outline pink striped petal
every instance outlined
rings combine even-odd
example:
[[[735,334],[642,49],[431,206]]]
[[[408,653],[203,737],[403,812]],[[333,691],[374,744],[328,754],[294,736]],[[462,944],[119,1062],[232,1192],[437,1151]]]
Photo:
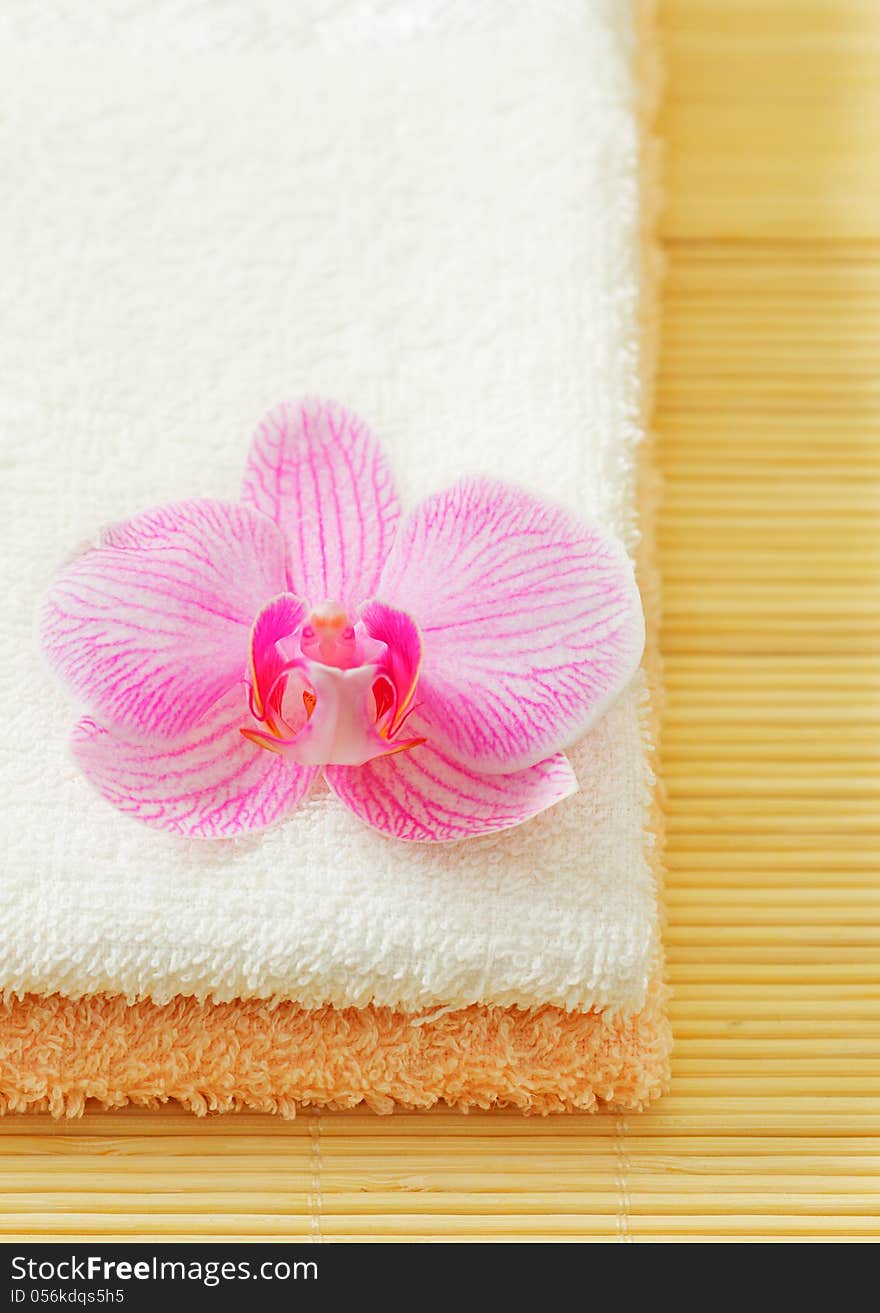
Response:
[[[365,823],[387,835],[408,841],[441,842],[466,839],[519,825],[576,792],[577,784],[571,766],[561,753],[515,774],[481,774],[457,763],[427,742],[410,750],[377,759],[359,767],[325,766],[326,779],[339,798]]]
[[[172,740],[148,740],[122,736],[86,717],[75,727],[72,743],[74,755],[88,779],[111,804],[151,826],[188,837],[223,838],[266,827],[285,816],[305,796],[317,770],[290,763],[248,741],[239,731],[246,718],[243,688],[238,685],[213,707],[199,726]]]
[[[335,402],[311,398],[279,404],[267,414],[257,429],[245,471],[242,500],[273,520],[283,530],[288,542],[288,590],[316,604],[330,599],[350,611],[374,592],[381,567],[393,539],[400,512],[393,476],[380,447],[362,420]]]
[[[43,610],[41,634],[46,656],[75,693],[101,720],[140,734],[173,736],[191,727],[232,684],[243,679],[247,666],[251,625],[262,603],[285,587],[284,541],[275,524],[249,508],[207,499],[162,507],[108,531],[100,547],[87,552],[62,571],[52,586]]]
[[[413,615],[422,633],[424,653],[417,700],[432,729],[432,742],[475,769],[493,772],[526,768],[574,742],[604,711],[637,669],[644,643],[644,621],[631,563],[620,543],[583,524],[562,508],[545,504],[524,492],[487,480],[466,480],[426,500],[402,523],[376,591]]]

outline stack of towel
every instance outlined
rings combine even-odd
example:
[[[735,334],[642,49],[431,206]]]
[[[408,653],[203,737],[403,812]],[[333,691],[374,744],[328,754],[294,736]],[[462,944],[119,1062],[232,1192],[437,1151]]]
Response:
[[[8,195],[2,371],[4,594],[12,631],[3,679],[5,898],[0,940],[0,1107],[78,1113],[89,1096],[110,1107],[173,1098],[197,1111],[243,1106],[291,1113],[296,1105],[514,1106],[534,1110],[642,1106],[664,1087],[669,1055],[658,919],[659,827],[650,753],[657,716],[656,587],[651,564],[651,479],[644,435],[649,361],[650,281],[642,238],[645,210],[634,16],[617,0],[554,6],[313,0],[304,5],[125,8],[105,0],[86,15],[72,2],[7,13],[0,62],[10,104],[0,135]],[[470,472],[502,477],[555,500],[621,537],[636,557],[649,628],[645,670],[570,755],[581,791],[523,827],[458,845],[408,845],[376,835],[322,790],[276,829],[236,840],[198,842],[160,834],[118,814],[90,790],[68,754],[73,709],[35,655],[33,615],[51,576],[73,548],[105,525],[152,505],[195,496],[234,497],[254,421],[278,398],[303,390],[335,396],[368,418],[389,452],[406,505]]]

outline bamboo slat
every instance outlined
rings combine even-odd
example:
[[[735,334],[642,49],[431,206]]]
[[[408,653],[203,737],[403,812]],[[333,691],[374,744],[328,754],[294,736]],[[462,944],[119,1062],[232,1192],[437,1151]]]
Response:
[[[509,1116],[327,1114],[286,1123],[254,1115],[197,1122],[175,1111],[92,1114],[75,1123],[0,1118],[0,1239],[87,1238],[406,1240],[861,1241],[880,1235],[880,661],[880,152],[880,7],[865,0],[667,0],[660,9],[668,88],[662,119],[669,195],[663,226],[668,262],[656,419],[666,494],[659,535],[667,617],[663,635],[668,697],[662,764],[669,802],[668,944],[677,1052],[672,1093],[644,1116],[531,1119]]]

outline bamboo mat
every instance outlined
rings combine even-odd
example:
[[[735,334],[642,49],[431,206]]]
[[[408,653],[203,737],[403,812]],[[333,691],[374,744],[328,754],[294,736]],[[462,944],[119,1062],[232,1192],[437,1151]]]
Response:
[[[663,118],[669,198],[664,231],[669,263],[657,421],[667,493],[660,531],[666,614],[663,638],[669,695],[662,757],[669,796],[669,947],[677,1044],[673,1091],[646,1116],[525,1119],[512,1115],[321,1115],[287,1123],[250,1115],[199,1122],[176,1112],[91,1115],[72,1125],[29,1116],[0,1119],[0,1238],[616,1239],[626,1241],[876,1237],[880,1232],[880,883],[877,878],[880,691],[880,381],[880,7],[871,0],[670,0],[660,9],[669,85]]]

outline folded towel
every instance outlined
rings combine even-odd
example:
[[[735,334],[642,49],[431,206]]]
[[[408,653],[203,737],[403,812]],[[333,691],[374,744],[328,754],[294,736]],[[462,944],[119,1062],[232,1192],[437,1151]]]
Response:
[[[441,1101],[460,1109],[506,1106],[536,1113],[597,1109],[639,1110],[662,1092],[668,1079],[670,1036],[665,1014],[665,991],[657,980],[644,1009],[634,1017],[608,1019],[598,1012],[567,1013],[551,1006],[530,1010],[477,1006],[425,1019],[383,1008],[304,1010],[295,1004],[258,1001],[215,1004],[179,997],[162,1006],[147,1001],[127,1006],[120,996],[98,995],[73,1001],[58,995],[0,1002],[0,1112],[47,1111],[56,1116],[79,1116],[88,1098],[107,1108],[175,1102],[198,1114],[243,1109],[294,1116],[298,1107],[349,1108],[364,1103],[379,1114],[401,1107],[424,1109]]]
[[[638,531],[634,484],[639,425],[637,134],[629,12],[615,0],[552,8],[486,2],[464,17],[457,7],[385,2],[366,23],[360,6],[316,1],[307,6],[265,5],[265,30],[232,5],[201,12],[199,40],[186,4],[177,23],[100,5],[69,59],[63,4],[46,44],[38,20],[24,17],[0,57],[9,106],[0,133],[7,182],[2,407],[5,438],[3,590],[13,628],[3,677],[5,901],[0,937],[0,983],[7,990],[149,997],[289,997],[306,1006],[369,1004],[413,1010],[478,1003],[635,1011],[643,1004],[656,945],[657,911],[645,819],[651,780],[642,735],[643,681],[639,680],[572,753],[581,793],[517,831],[449,847],[407,846],[377,836],[321,793],[272,833],[235,842],[199,843],[160,836],[119,815],[91,792],[70,761],[64,739],[73,711],[31,654],[34,603],[68,549],[103,523],[176,496],[234,496],[250,428],[266,404],[299,389],[335,394],[369,417],[388,447],[408,502],[469,472],[497,474],[564,502],[636,546]]]

